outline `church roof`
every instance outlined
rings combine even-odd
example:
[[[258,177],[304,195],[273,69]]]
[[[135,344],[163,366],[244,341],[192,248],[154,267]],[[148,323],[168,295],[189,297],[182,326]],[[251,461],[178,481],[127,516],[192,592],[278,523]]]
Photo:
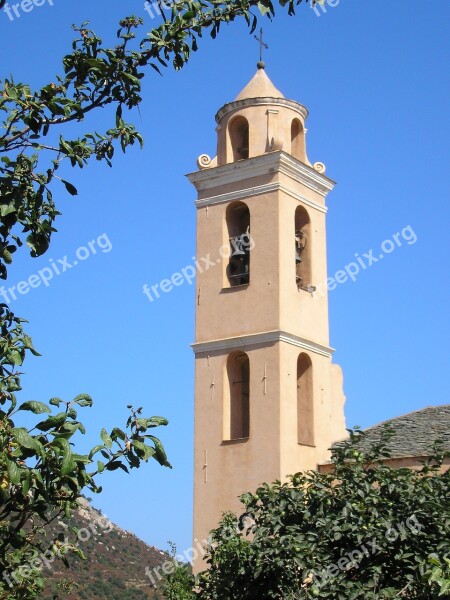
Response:
[[[245,99],[265,97],[278,98],[284,98],[283,94],[275,87],[263,68],[259,68],[255,75],[239,94],[236,98],[236,101]]]
[[[440,439],[444,442],[444,450],[450,451],[450,404],[429,407],[394,418],[364,430],[365,434],[359,442],[359,446],[363,452],[375,443],[379,441],[382,429],[388,425],[394,432],[393,436],[386,444],[391,452],[391,458],[414,457],[424,457],[432,454],[432,447],[435,440]]]

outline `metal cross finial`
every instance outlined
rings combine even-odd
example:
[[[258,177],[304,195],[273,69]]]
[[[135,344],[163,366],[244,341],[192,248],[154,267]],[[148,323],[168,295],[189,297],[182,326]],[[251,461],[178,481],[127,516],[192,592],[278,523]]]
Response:
[[[260,31],[260,35],[259,37],[255,35],[254,36],[255,39],[259,42],[260,46],[260,60],[258,64],[258,68],[264,68],[264,64],[262,59],[263,55],[263,49],[269,49],[269,46],[264,42],[263,37],[263,30],[261,27]]]

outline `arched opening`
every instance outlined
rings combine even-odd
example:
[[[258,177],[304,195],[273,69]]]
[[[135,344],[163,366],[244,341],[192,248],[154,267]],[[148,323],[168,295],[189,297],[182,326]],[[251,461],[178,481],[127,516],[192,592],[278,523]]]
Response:
[[[239,116],[232,121],[229,127],[229,132],[232,151],[233,161],[245,159],[249,158],[249,125],[247,119],[241,116]]]
[[[297,425],[298,443],[303,445],[314,446],[314,416],[313,393],[312,364],[310,357],[307,354],[303,353],[299,355],[297,362]]]
[[[291,124],[291,155],[303,162],[306,162],[305,139],[305,134],[303,126],[299,119],[294,119]]]
[[[237,202],[228,206],[226,213],[226,219],[227,229],[230,246],[230,253],[229,262],[226,269],[227,278],[231,287],[241,285],[248,284],[250,280],[250,212],[248,206],[241,202]]]
[[[299,288],[304,289],[311,285],[312,281],[312,276],[311,259],[312,255],[311,232],[311,223],[307,210],[302,206],[298,206],[295,213],[295,255],[296,283]]]
[[[227,440],[232,440],[248,438],[250,430],[250,365],[248,355],[243,352],[236,352],[229,356],[227,362],[228,398],[225,407],[224,422],[224,438]]]

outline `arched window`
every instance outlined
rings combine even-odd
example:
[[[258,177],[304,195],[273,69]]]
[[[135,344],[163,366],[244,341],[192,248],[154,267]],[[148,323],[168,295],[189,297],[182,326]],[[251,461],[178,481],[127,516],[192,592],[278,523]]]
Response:
[[[232,121],[229,127],[229,132],[232,151],[233,161],[245,159],[249,158],[249,125],[247,119],[241,116],[239,116]]]
[[[295,213],[295,254],[296,282],[298,287],[304,289],[311,285],[312,281],[311,256],[312,256],[311,235],[311,224],[309,216],[306,210],[303,206],[298,206]]]
[[[307,161],[306,160],[305,143],[305,134],[303,126],[299,119],[293,119],[291,126],[291,153],[294,157],[303,162]]]
[[[299,355],[297,362],[297,421],[298,443],[303,445],[314,446],[314,417],[313,394],[312,365],[310,357],[307,354],[303,353]]]
[[[225,394],[224,419],[224,439],[229,440],[243,439],[249,437],[250,422],[250,400],[249,395],[250,367],[248,355],[243,352],[235,352],[228,357],[226,369],[227,371],[228,389]]]
[[[250,280],[250,212],[246,204],[239,201],[228,206],[226,213],[226,219],[227,229],[230,246],[230,256],[226,271],[227,276],[230,286],[235,286],[248,284]]]

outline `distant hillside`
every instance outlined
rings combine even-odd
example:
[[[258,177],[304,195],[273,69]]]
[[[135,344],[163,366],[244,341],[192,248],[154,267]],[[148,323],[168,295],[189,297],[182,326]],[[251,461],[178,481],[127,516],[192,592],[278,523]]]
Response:
[[[74,527],[81,530],[78,541],[79,546],[88,560],[83,560],[68,554],[70,569],[66,568],[61,560],[56,560],[46,573],[48,584],[45,592],[42,596],[43,600],[52,600],[57,594],[58,600],[156,600],[157,595],[145,571],[147,566],[152,572],[168,558],[166,554],[153,547],[149,546],[132,534],[121,529],[110,522],[86,500],[82,500],[82,507],[75,512],[67,530],[61,523],[52,524],[48,537],[55,540],[62,531],[73,542],[78,538],[70,528]],[[63,582],[73,582],[77,585],[69,592]]]

